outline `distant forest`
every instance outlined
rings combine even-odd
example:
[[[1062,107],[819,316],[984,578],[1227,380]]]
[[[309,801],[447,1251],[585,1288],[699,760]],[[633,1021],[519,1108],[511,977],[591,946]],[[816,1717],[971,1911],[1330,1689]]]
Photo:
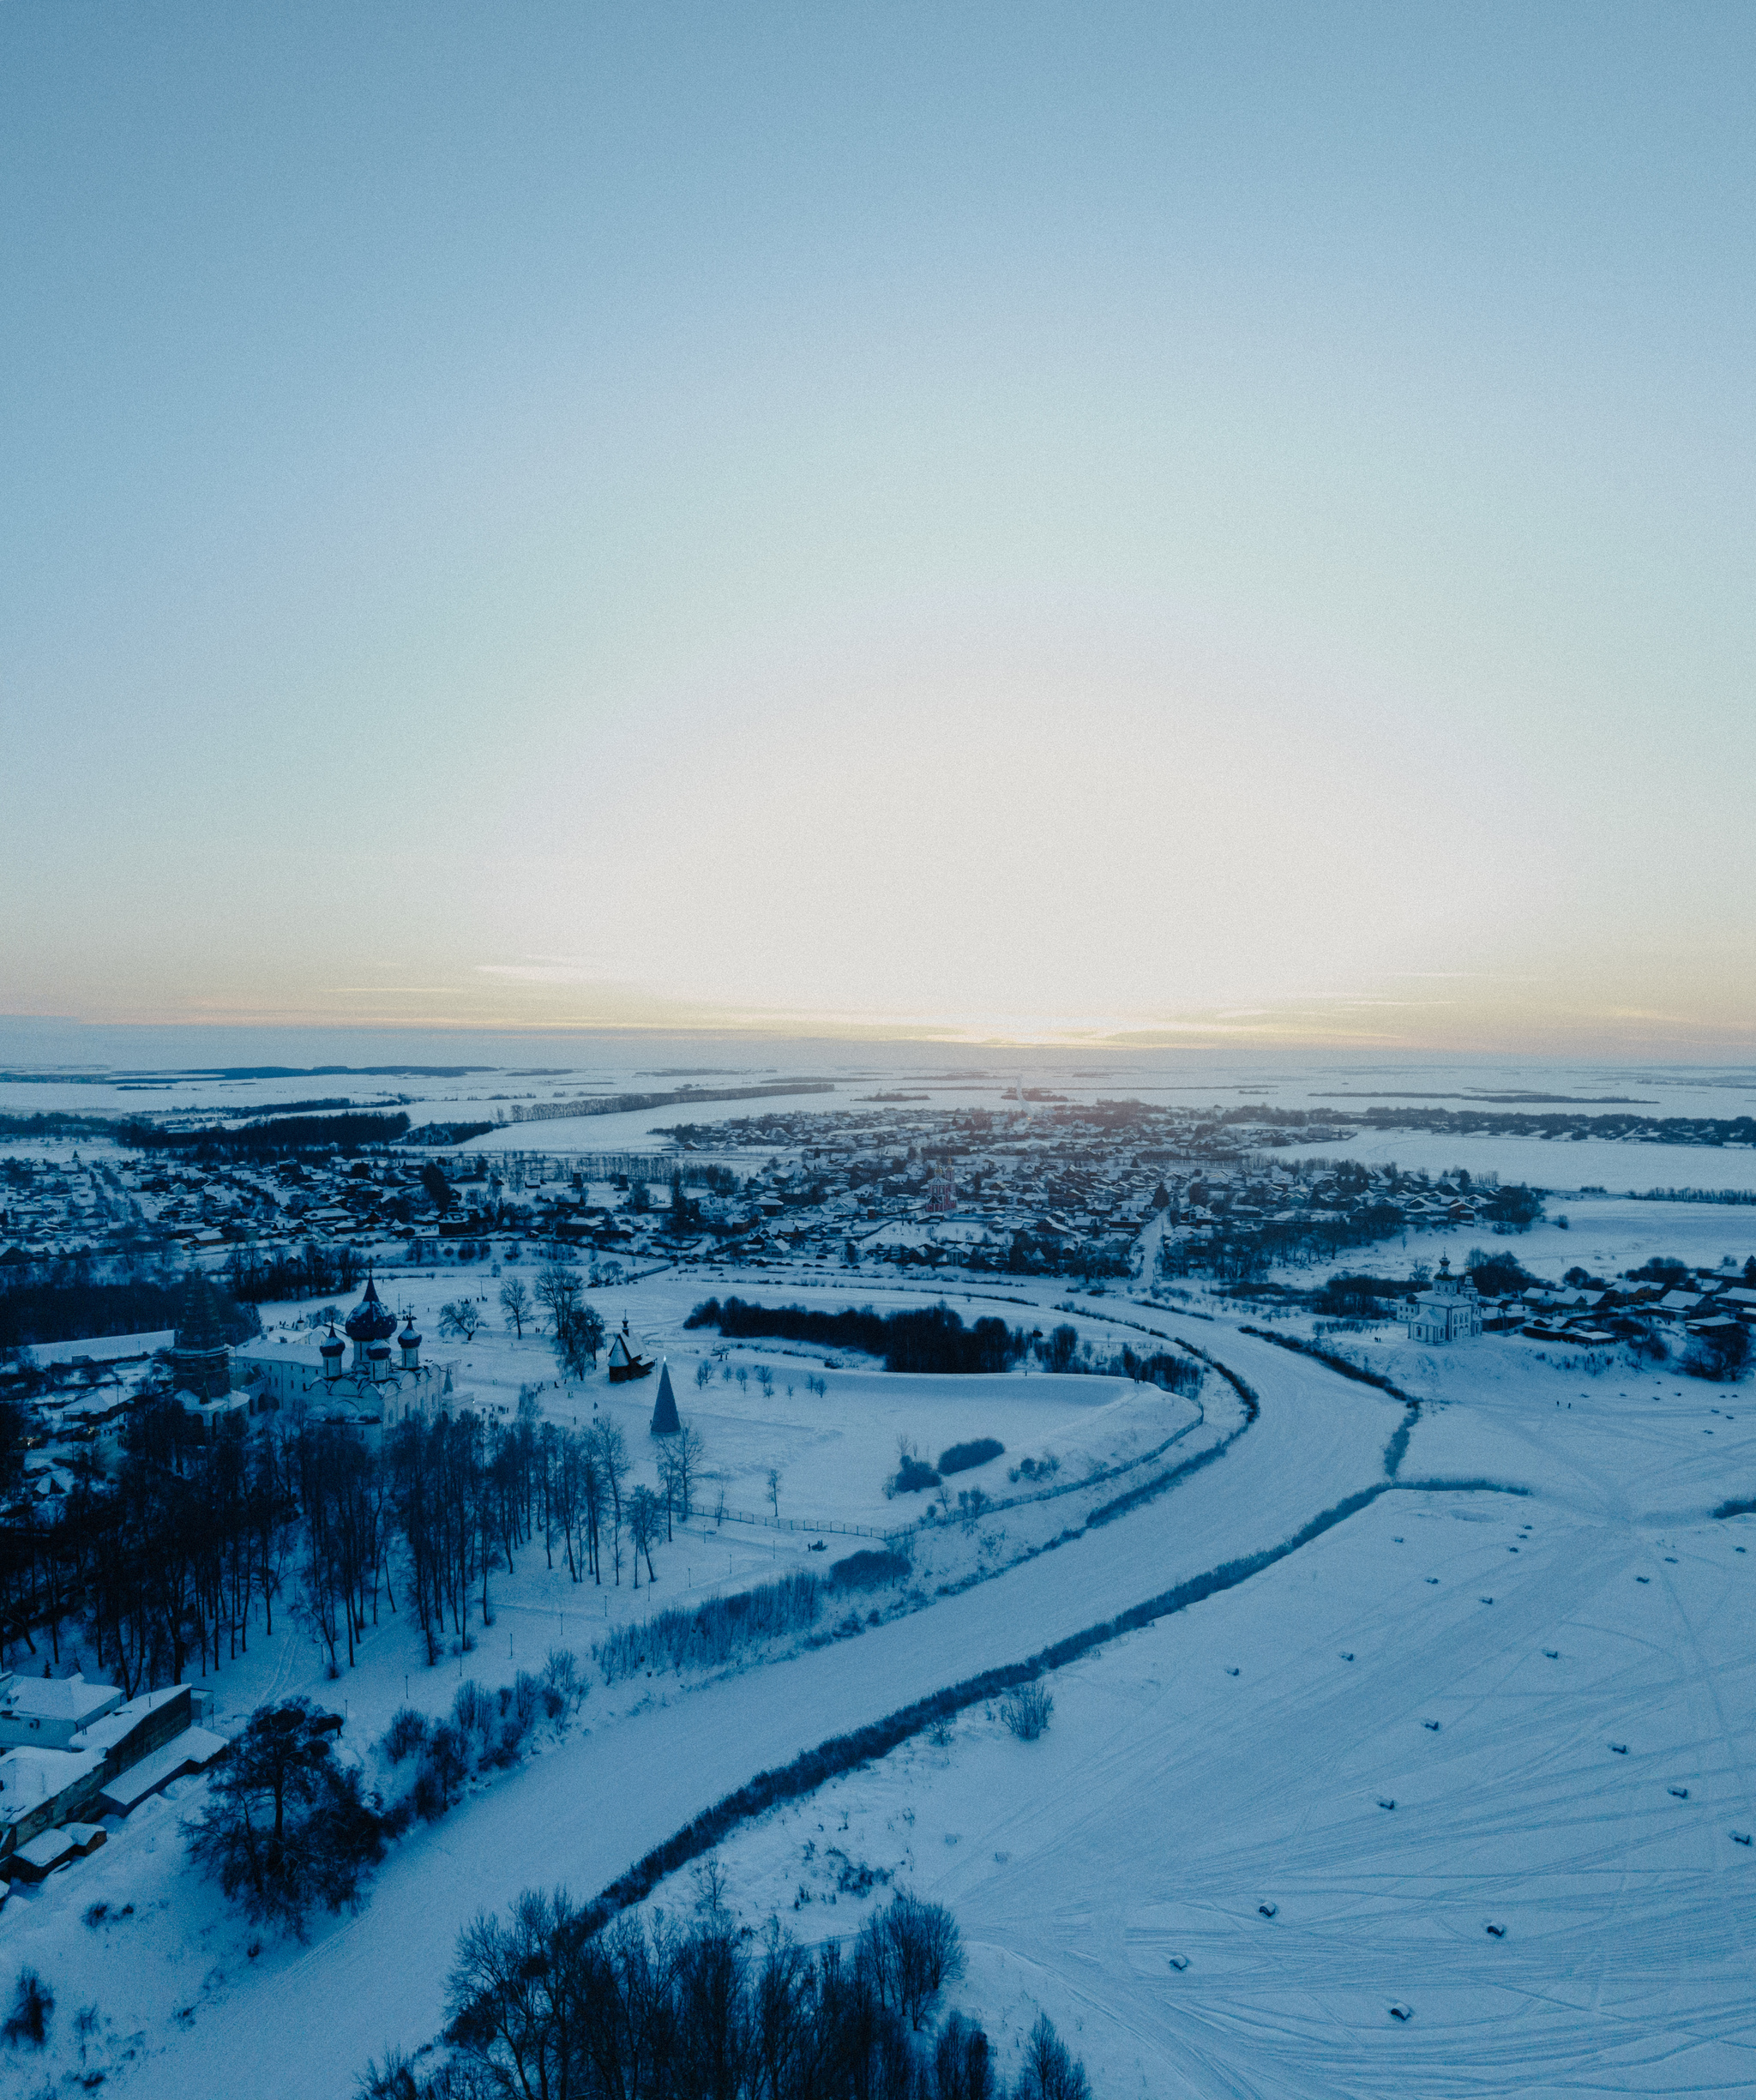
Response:
[[[358,1111],[331,1116],[284,1116],[234,1128],[217,1125],[178,1130],[141,1121],[118,1122],[110,1129],[117,1142],[141,1150],[188,1152],[201,1158],[256,1158],[322,1147],[352,1148],[369,1144],[389,1144],[405,1136],[411,1126],[408,1115]]]

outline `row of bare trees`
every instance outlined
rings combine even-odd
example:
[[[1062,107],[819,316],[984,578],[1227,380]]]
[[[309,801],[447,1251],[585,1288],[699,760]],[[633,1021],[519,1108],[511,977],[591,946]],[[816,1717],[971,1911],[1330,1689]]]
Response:
[[[799,1946],[773,1916],[760,1935],[716,1906],[688,1927],[628,1913],[609,1926],[559,1892],[526,1891],[507,1921],[480,1916],[462,1935],[449,1982],[448,2058],[435,2071],[397,2049],[368,2068],[358,2086],[368,2100],[1091,2100],[1088,2079],[1043,2016],[1026,2039],[1015,2085],[999,2078],[986,2031],[955,2009],[939,2021],[937,2004],[965,1971],[959,1931],[950,1911],[903,1892],[869,1918],[846,1951],[833,1941],[813,1952]]]
[[[699,1495],[704,1447],[693,1429],[661,1441],[654,1479],[639,1482],[621,1428],[604,1419],[576,1429],[541,1420],[533,1392],[526,1390],[512,1423],[490,1423],[470,1411],[396,1424],[378,1450],[335,1426],[307,1423],[191,1443],[188,1416],[171,1401],[141,1412],[113,1479],[86,1465],[61,1504],[0,1528],[0,1665],[22,1651],[58,1664],[70,1628],[92,1646],[86,1667],[133,1693],[237,1657],[258,1624],[272,1634],[276,1610],[294,1610],[340,1670],[386,1612],[412,1611],[431,1661],[472,1644],[472,1619],[492,1623],[494,1574],[512,1570],[519,1551],[540,1544],[550,1568],[563,1563],[574,1581],[638,1586],[658,1580],[655,1555]]]

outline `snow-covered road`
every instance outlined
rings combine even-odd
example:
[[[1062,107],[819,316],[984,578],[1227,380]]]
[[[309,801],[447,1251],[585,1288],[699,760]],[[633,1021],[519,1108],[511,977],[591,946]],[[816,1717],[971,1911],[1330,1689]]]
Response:
[[[179,2033],[147,2034],[123,2090],[183,2100],[250,2091],[269,2100],[334,2100],[388,2042],[413,2047],[430,2037],[442,2021],[444,1981],[458,1930],[478,1909],[502,1910],[526,1886],[564,1884],[578,1895],[592,1893],[695,1814],[755,1773],[971,1673],[1019,1658],[1224,1561],[1278,1544],[1314,1515],[1382,1476],[1383,1450],[1403,1411],[1384,1395],[1248,1338],[1191,1327],[1190,1339],[1220,1351],[1261,1396],[1261,1417],[1220,1459],[1128,1516],[922,1612],[793,1659],[677,1697],[549,1754],[392,1851],[358,1916],[316,1925],[308,1949],[267,1949],[253,1965],[230,1961]],[[1209,1380],[1209,1421],[1221,1432],[1240,1419],[1229,1387]]]

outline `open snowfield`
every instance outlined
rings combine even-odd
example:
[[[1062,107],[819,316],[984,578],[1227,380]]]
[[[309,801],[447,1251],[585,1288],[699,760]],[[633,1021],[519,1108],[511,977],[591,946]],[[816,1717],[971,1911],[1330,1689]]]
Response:
[[[1460,1165],[1474,1175],[1494,1173],[1501,1180],[1564,1193],[1594,1186],[1619,1195],[1658,1188],[1756,1189],[1756,1150],[1735,1146],[1689,1146],[1603,1140],[1442,1134],[1412,1129],[1358,1130],[1342,1143],[1327,1141],[1275,1150],[1274,1158],[1342,1157],[1371,1165],[1393,1163],[1406,1172],[1426,1171],[1435,1176]],[[1749,1114],[1747,1102],[1730,1113]],[[1692,1108],[1687,1113],[1706,1115],[1705,1108]]]
[[[1740,2091],[1756,2085],[1752,1854],[1729,1834],[1756,1826],[1756,1613],[1750,1608],[1756,1521],[1708,1514],[1723,1499],[1756,1494],[1756,1413],[1741,1391],[1612,1363],[1593,1378],[1518,1338],[1424,1351],[1389,1334],[1331,1338],[1428,1401],[1400,1468],[1403,1481],[1488,1480],[1525,1493],[1396,1489],[1238,1586],[1094,1652],[1052,1677],[1055,1718],[1041,1742],[1020,1745],[978,1706],[937,1747],[921,1740],[733,1834],[720,1850],[735,1903],[755,1921],[776,1908],[803,1937],[854,1931],[870,1904],[839,1889],[845,1855],[954,1906],[971,1951],[963,1999],[1010,2048],[1043,2006],[1085,2058],[1099,2095]],[[1094,1343],[1144,1339],[1122,1321],[1182,1335],[1236,1369],[1261,1396],[1261,1416],[1217,1458],[1110,1524],[1081,1529],[1104,1489],[923,1534],[916,1560],[921,1607],[716,1681],[594,1684],[575,1728],[392,1849],[357,1916],[314,1919],[308,1947],[256,1937],[184,1866],[177,1818],[200,1802],[201,1783],[120,1824],[103,1851],[0,1910],[0,1969],[36,1966],[63,2008],[36,2078],[78,2071],[70,2013],[99,2007],[90,2059],[120,2091],[187,2099],[249,2090],[287,2097],[346,2093],[367,2056],[434,2035],[457,1929],[538,1882],[588,1894],[750,1774],[990,1665],[1013,1661],[1243,1554],[1274,1549],[1348,1495],[1382,1484],[1398,1402],[1216,1319],[1192,1319],[1109,1295],[1073,1316]],[[1093,1380],[904,1381],[756,1348],[731,1353],[776,1379],[694,1387],[692,1363],[719,1338],[681,1327],[702,1280],[664,1273],[596,1300],[670,1357],[679,1399],[737,1483],[778,1465],[784,1498],[824,1521],[896,1513],[875,1486],[905,1433],[926,1449],[977,1433],[1008,1444],[990,1491],[1026,1448],[1104,1459],[1140,1429],[1133,1387]],[[495,1582],[495,1627],[430,1672],[400,1624],[370,1636],[359,1669],[330,1685],[305,1634],[288,1626],[220,1678],[222,1712],[298,1688],[346,1709],[348,1742],[369,1742],[403,1699],[439,1712],[464,1671],[495,1684],[561,1640],[583,1654],[609,1620],[799,1567],[810,1535],[731,1524],[663,1549],[657,1592],[605,1597],[544,1569],[540,1546]],[[553,1368],[542,1345],[495,1338],[459,1351],[460,1377],[508,1400]],[[921,1291],[746,1275],[710,1285],[754,1297],[919,1303]],[[640,1454],[651,1382],[543,1393],[556,1413],[622,1409]],[[1244,1423],[1233,1389],[1210,1374],[1199,1426],[1164,1462],[1208,1450]],[[953,1304],[1044,1327],[1060,1315],[1046,1290],[1019,1306],[999,1290]],[[461,1276],[392,1278],[427,1328]],[[687,1909],[697,1892],[685,1873],[652,1899]],[[1579,1220],[1567,1250],[1594,1263]]]
[[[1611,1280],[1656,1255],[1672,1255],[1693,1266],[1717,1267],[1728,1259],[1738,1268],[1756,1251],[1756,1206],[1631,1200],[1625,1196],[1571,1195],[1549,1199],[1546,1218],[1525,1232],[1500,1239],[1480,1224],[1408,1233],[1398,1238],[1347,1251],[1332,1262],[1283,1273],[1284,1279],[1300,1285],[1314,1282],[1327,1273],[1360,1272],[1386,1275],[1404,1274],[1418,1261],[1434,1268],[1446,1256],[1455,1269],[1473,1247],[1510,1255],[1537,1278],[1557,1285],[1574,1266]]]
[[[801,1938],[851,1934],[871,1905],[836,1890],[844,1865],[875,1868],[955,1910],[970,1952],[966,1997],[1009,2053],[1045,2008],[1108,2095],[1386,2096],[1746,2093],[1756,2086],[1756,1862],[1729,1833],[1752,1827],[1756,1758],[1756,1555],[1736,1553],[1756,1521],[1666,1530],[1573,1514],[1543,1499],[1393,1493],[1241,1588],[1118,1642],[1057,1675],[1050,1729],[1028,1746],[977,1710],[958,1724],[947,1749],[920,1741],[739,1833],[720,1850],[733,1907],[753,1920],[777,1909]],[[652,1900],[689,1908],[696,1892],[686,1875]]]

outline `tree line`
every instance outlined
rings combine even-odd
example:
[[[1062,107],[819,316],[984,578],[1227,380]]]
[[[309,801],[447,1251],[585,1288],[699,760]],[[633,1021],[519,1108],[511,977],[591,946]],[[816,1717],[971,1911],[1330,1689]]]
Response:
[[[297,1152],[392,1144],[409,1133],[410,1119],[406,1114],[355,1111],[328,1116],[280,1116],[236,1128],[215,1125],[179,1129],[139,1119],[117,1121],[106,1131],[117,1143],[136,1150],[187,1152],[201,1158],[262,1158]]]
[[[329,1297],[350,1292],[362,1281],[366,1267],[357,1249],[349,1245],[328,1246],[309,1241],[298,1249],[265,1249],[244,1243],[235,1246],[227,1256],[223,1273],[226,1288],[233,1300],[248,1304]]]
[[[533,1393],[526,1390],[513,1423],[488,1423],[471,1411],[398,1423],[375,1450],[343,1429],[302,1421],[251,1439],[224,1428],[211,1441],[174,1399],[156,1399],[136,1411],[113,1480],[84,1459],[58,1509],[37,1505],[0,1528],[0,1665],[20,1646],[34,1657],[43,1643],[57,1665],[69,1635],[88,1645],[87,1674],[117,1682],[129,1696],[243,1654],[256,1626],[272,1634],[277,1610],[292,1610],[323,1646],[334,1675],[348,1666],[383,1614],[412,1614],[430,1662],[473,1646],[472,1620],[493,1623],[493,1581],[520,1550],[540,1544],[550,1568],[563,1564],[574,1582],[639,1587],[657,1579],[655,1557],[699,1495],[704,1447],[691,1429],[662,1441],[653,1483],[638,1480],[620,1427],[603,1420],[579,1430],[539,1421]]]
[[[575,1906],[564,1892],[526,1892],[506,1920],[481,1916],[461,1935],[448,1988],[449,2061],[426,2075],[400,2049],[367,2068],[359,2088],[372,2100],[1090,2100],[1087,2077],[1042,2015],[1026,2042],[1018,2084],[1002,2085],[985,2030],[956,2009],[936,2019],[940,2001],[965,1973],[960,1934],[951,1912],[904,1891],[869,1917],[845,1953],[835,1941],[807,1951],[772,1917],[760,1934],[732,1922],[711,1875],[704,1880],[703,1914],[686,1926],[627,1914],[604,1930],[591,1906]]]
[[[1000,1372],[1010,1369],[1031,1348],[1031,1336],[995,1317],[982,1317],[966,1328],[959,1315],[945,1304],[882,1315],[869,1307],[827,1312],[800,1306],[766,1307],[731,1297],[723,1302],[713,1297],[696,1306],[683,1323],[687,1328],[714,1327],[729,1339],[783,1338],[883,1357],[887,1370],[908,1373],[971,1374]]]

